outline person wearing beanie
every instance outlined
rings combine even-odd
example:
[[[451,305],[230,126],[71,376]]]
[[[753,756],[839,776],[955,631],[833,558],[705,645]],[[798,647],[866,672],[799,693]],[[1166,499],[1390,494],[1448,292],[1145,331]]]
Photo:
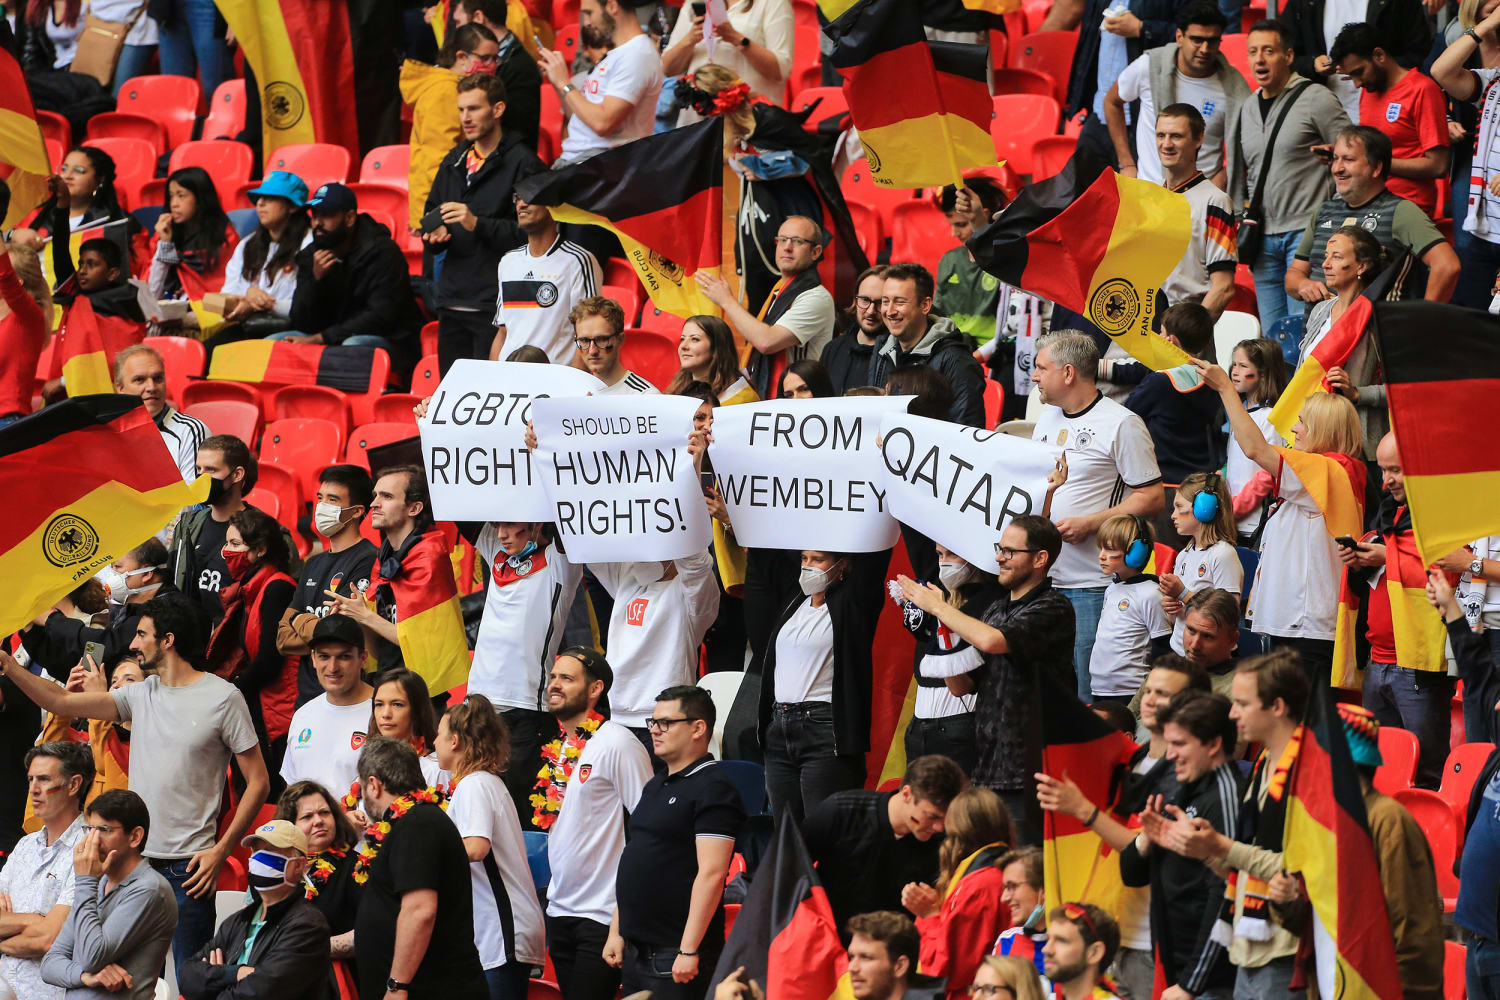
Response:
[[[1378,741],[1380,723],[1367,707],[1339,702],[1337,710],[1361,784],[1368,825],[1377,860],[1388,915],[1395,940],[1396,956],[1405,1000],[1439,1000],[1443,995],[1444,932],[1442,899],[1437,886],[1433,856],[1425,834],[1406,808],[1373,787],[1375,772],[1383,763]]]

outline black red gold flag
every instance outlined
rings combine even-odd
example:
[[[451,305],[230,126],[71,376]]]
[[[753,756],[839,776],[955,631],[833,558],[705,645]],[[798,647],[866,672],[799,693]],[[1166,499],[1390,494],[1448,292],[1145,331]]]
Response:
[[[2,224],[7,228],[20,224],[47,195],[46,179],[52,172],[48,153],[25,75],[16,57],[10,51],[0,48],[0,161],[17,168],[6,180],[11,192],[11,201]]]
[[[207,376],[212,379],[281,385],[296,384],[315,384],[352,392],[364,392],[369,389],[375,348],[308,344],[269,340],[254,340],[227,344],[215,350]]]
[[[64,312],[57,349],[57,358],[68,396],[77,396],[114,392],[112,370],[115,355],[126,347],[143,342],[146,325],[120,316],[98,317],[86,295],[79,294]]]
[[[430,527],[400,561],[400,574],[388,581],[378,563],[366,595],[372,606],[380,589],[389,588],[397,610],[397,635],[404,663],[423,677],[432,693],[444,692],[466,681],[470,665],[469,652],[448,543],[440,531]]]
[[[565,168],[534,175],[516,183],[517,194],[529,203],[548,206],[557,221],[599,225],[616,234],[654,304],[661,310],[684,318],[696,314],[719,315],[719,309],[703,295],[693,277],[699,271],[716,274],[722,269],[723,118],[716,116],[694,124],[627,143]]]
[[[908,0],[818,0],[827,23],[823,30],[833,44],[832,63],[845,78],[844,92],[876,185],[901,188],[960,184],[965,168],[994,165],[998,160],[990,128],[993,106],[987,83],[988,50],[985,46],[928,41],[922,25],[922,5]]]
[[[0,525],[0,577],[11,581],[11,596],[0,616],[0,633],[8,634],[27,624],[96,572],[161,529],[185,506],[201,502],[207,497],[207,478],[187,484],[153,421],[138,397],[111,394],[74,397],[0,429],[0,489],[7,498],[7,516]]]
[[[810,856],[794,821],[786,814],[778,817],[774,840],[763,857],[710,982],[719,983],[741,966],[745,969],[744,979],[758,982],[766,997],[778,1000],[853,1000],[845,954],[827,895],[816,876]]]
[[[1396,437],[1421,562],[1430,563],[1477,538],[1500,533],[1500,460],[1500,430],[1489,416],[1500,389],[1500,318],[1475,310],[1424,301],[1381,302],[1374,307],[1374,331],[1384,372],[1392,428]]]

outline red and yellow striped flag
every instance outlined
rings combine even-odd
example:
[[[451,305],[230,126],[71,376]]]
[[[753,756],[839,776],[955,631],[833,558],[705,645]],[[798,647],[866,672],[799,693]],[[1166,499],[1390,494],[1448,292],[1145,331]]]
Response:
[[[421,675],[433,694],[444,692],[466,681],[470,663],[466,636],[448,545],[442,533],[430,527],[405,555],[394,579],[385,579],[382,564],[378,562],[365,597],[373,603],[380,588],[389,586],[396,604],[398,641],[406,667]]]
[[[86,295],[79,294],[65,310],[60,332],[57,353],[66,390],[69,397],[114,392],[112,368],[115,355],[126,347],[143,342],[146,325],[121,317],[98,317]]]
[[[3,223],[6,228],[18,225],[47,197],[46,178],[51,172],[48,153],[25,76],[16,58],[8,51],[0,48],[0,162],[8,163],[17,168],[7,180],[11,193],[10,206]]]

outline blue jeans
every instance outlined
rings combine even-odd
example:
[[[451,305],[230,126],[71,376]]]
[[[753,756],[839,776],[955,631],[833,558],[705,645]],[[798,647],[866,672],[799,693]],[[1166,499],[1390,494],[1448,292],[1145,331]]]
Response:
[[[200,81],[204,100],[210,99],[218,85],[228,76],[230,57],[224,35],[217,31],[217,9],[213,0],[181,0],[182,20],[170,26],[162,24],[159,30],[160,69],[163,75],[196,76]]]
[[[1294,257],[1296,249],[1302,238],[1303,230],[1297,230],[1265,235],[1261,251],[1252,270],[1257,294],[1258,311],[1262,330],[1267,330],[1286,315],[1301,316],[1304,311],[1304,303],[1288,294],[1285,289],[1284,279]]]
[[[1072,604],[1075,615],[1075,631],[1073,664],[1079,698],[1086,704],[1092,700],[1090,669],[1091,652],[1102,611],[1105,587],[1057,589]]]
[[[1396,726],[1412,732],[1419,741],[1419,754],[1414,782],[1416,786],[1436,790],[1440,785],[1443,766],[1449,750],[1453,680],[1441,671],[1420,671],[1371,659],[1366,670],[1363,689],[1363,703],[1383,726]]]
[[[515,961],[509,961],[500,967],[483,970],[489,991],[489,1000],[526,1000],[528,988],[530,970],[526,964]]]
[[[1465,976],[1468,1000],[1500,1000],[1500,944],[1475,935],[1470,935],[1467,945],[1466,954]]]
[[[1274,959],[1260,967],[1241,967],[1237,969],[1236,982],[1233,993],[1234,1000],[1302,1000],[1306,995],[1305,989],[1292,990],[1290,986],[1295,969],[1295,961],[1293,956]]]
[[[147,859],[153,868],[171,884],[178,904],[178,920],[172,943],[174,966],[180,976],[181,966],[208,944],[214,933],[216,921],[215,894],[212,890],[203,898],[192,898],[185,892],[184,885],[189,877],[188,867],[189,859]]]
[[[626,944],[623,963],[621,989],[623,993],[629,994],[641,990],[649,990],[653,1000],[700,1000],[707,995],[713,985],[712,974],[723,948],[722,943],[711,943],[706,937],[699,947],[699,970],[697,975],[686,983],[678,983],[673,980],[672,967],[678,955],[677,947],[643,945],[632,942]]]
[[[1500,270],[1500,244],[1472,235],[1460,255],[1461,271],[1452,299],[1453,304],[1483,310],[1487,309],[1492,298],[1492,291],[1497,274]]]
[[[836,792],[862,788],[866,779],[864,754],[836,754],[832,705],[824,702],[803,702],[794,704],[776,703],[767,730],[764,749],[767,791],[772,811],[776,816],[787,810],[798,824],[822,801]],[[773,683],[773,678],[764,678],[763,683]]]
[[[118,60],[112,87],[112,94],[117,97],[124,82],[129,79],[147,74],[150,68],[151,59],[158,46],[152,45],[124,45]]]
[[[15,413],[0,416],[0,428],[6,427],[22,418],[27,414]]]

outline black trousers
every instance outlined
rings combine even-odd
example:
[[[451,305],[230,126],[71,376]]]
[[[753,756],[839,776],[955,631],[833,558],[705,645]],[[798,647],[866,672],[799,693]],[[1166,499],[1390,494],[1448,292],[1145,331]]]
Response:
[[[582,917],[549,917],[547,919],[550,956],[557,976],[559,988],[565,1000],[613,1000],[621,981],[621,972],[604,962],[602,954],[608,935],[608,926]]]
[[[454,361],[465,358],[488,360],[496,329],[493,323],[493,313],[483,310],[470,312],[443,308],[438,311],[438,352],[440,373],[445,375]]]
[[[510,762],[502,778],[515,803],[523,831],[536,829],[532,822],[533,810],[529,797],[534,790],[541,764],[541,747],[556,737],[558,730],[556,719],[549,713],[517,708],[510,708],[500,711],[509,732],[511,753]]]

